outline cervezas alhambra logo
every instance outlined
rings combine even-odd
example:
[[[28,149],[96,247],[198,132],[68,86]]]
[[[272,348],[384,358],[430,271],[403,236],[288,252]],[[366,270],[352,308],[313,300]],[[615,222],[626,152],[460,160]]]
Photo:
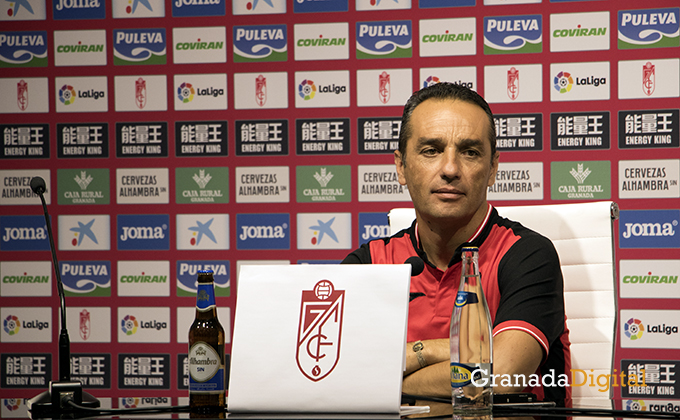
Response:
[[[312,290],[302,290],[300,317],[298,329],[296,360],[299,368],[303,375],[312,381],[317,382],[329,375],[337,365],[340,357],[340,346],[342,330],[345,290],[336,290],[334,286],[329,280],[319,280]]]

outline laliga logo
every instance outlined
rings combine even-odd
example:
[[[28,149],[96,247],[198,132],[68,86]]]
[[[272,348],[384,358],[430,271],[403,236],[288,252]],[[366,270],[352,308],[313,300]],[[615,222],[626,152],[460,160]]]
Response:
[[[135,317],[131,315],[126,315],[121,322],[121,328],[124,333],[129,336],[135,334],[139,325]]]
[[[11,412],[14,411],[18,410],[21,404],[21,399],[15,398],[10,398],[8,399],[4,399],[4,405],[7,410]]]
[[[424,88],[431,86],[435,84],[440,83],[440,79],[438,77],[434,76],[430,76],[424,81],[423,85],[423,89]]]
[[[195,93],[193,86],[189,83],[184,82],[179,86],[177,91],[179,100],[184,103],[188,103],[192,101]]]
[[[73,87],[69,85],[63,85],[60,90],[59,93],[59,99],[64,105],[68,105],[72,104],[75,100],[76,96],[76,93]]]
[[[566,72],[559,72],[554,78],[554,88],[561,94],[569,92],[572,88],[574,81],[570,73]]]
[[[340,345],[342,329],[345,291],[335,289],[333,284],[327,280],[321,280],[314,286],[313,290],[303,290],[301,299],[300,320],[298,328],[296,359],[299,369],[304,376],[313,382],[317,382],[329,375],[337,365],[340,354]]]
[[[644,330],[644,326],[641,321],[637,319],[631,318],[626,323],[624,326],[624,332],[626,336],[632,340],[636,340],[641,338]]]
[[[646,96],[651,96],[655,89],[655,65],[648,61],[643,67],[643,76],[642,85],[643,91]]]
[[[127,397],[125,399],[124,397],[122,402],[124,407],[129,409],[130,408],[136,408],[139,403],[139,399],[135,398]]]
[[[17,102],[18,106],[21,111],[26,111],[28,104],[28,85],[22,78],[17,84]]]
[[[646,411],[646,406],[643,400],[628,400],[626,406],[626,410],[629,411]]]
[[[313,99],[316,93],[316,87],[313,81],[306,79],[300,83],[299,88],[299,94],[304,100],[308,100]]]
[[[11,336],[17,334],[20,329],[20,321],[16,316],[12,315],[8,315],[3,321],[3,328],[6,333]]]

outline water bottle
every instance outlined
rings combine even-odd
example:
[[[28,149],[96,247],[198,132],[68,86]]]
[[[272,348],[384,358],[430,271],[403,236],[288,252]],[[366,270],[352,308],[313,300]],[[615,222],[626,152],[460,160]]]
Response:
[[[492,363],[492,324],[488,307],[482,288],[477,247],[463,247],[462,255],[461,279],[451,318],[450,329],[450,359],[453,414],[481,415],[490,414],[492,406],[492,389],[491,385]]]

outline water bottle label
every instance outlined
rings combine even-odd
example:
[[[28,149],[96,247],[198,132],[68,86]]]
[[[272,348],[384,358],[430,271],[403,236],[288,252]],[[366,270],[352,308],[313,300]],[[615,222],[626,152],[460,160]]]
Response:
[[[469,303],[478,303],[479,301],[476,293],[472,292],[459,291],[456,296],[455,305],[457,307],[462,307]]]
[[[190,392],[210,393],[220,393],[225,391],[225,374],[221,359],[217,351],[211,346],[204,342],[197,342],[190,348],[189,355],[189,388]]]
[[[451,362],[450,366],[451,374],[451,386],[455,388],[462,387],[466,386],[470,384],[472,380],[472,376],[474,368],[461,363]]]
[[[196,306],[199,311],[206,311],[212,309],[216,305],[215,301],[214,288],[212,283],[208,284],[199,284],[197,288],[197,301]]]

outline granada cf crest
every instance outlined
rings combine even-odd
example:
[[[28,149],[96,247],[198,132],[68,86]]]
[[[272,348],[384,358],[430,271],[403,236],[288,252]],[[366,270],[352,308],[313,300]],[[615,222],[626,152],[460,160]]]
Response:
[[[28,85],[22,78],[17,84],[17,105],[21,111],[25,111],[28,106]]]
[[[519,71],[513,67],[507,71],[507,93],[511,100],[517,99],[519,92]]]
[[[303,375],[312,381],[317,382],[330,374],[339,362],[345,290],[336,290],[331,282],[327,280],[321,280],[315,285],[313,290],[303,290],[302,293],[297,345],[296,360],[299,368]]]
[[[643,67],[643,78],[642,83],[643,91],[647,96],[651,96],[655,89],[655,66],[651,62],[647,62]]]
[[[379,75],[379,98],[381,102],[386,104],[389,101],[391,89],[390,84],[390,75],[384,71]]]
[[[256,79],[256,90],[255,95],[257,104],[261,107],[265,105],[267,98],[266,79],[263,75],[259,75]]]
[[[79,332],[80,336],[83,340],[87,340],[91,334],[91,330],[90,313],[84,308],[79,315]]]
[[[147,98],[146,81],[140,77],[140,78],[135,81],[135,100],[136,104],[139,109],[143,109],[147,102]]]

